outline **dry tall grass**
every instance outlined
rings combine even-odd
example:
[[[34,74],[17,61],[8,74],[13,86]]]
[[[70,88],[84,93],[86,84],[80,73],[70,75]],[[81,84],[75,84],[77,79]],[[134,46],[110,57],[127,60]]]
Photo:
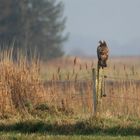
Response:
[[[93,108],[93,96],[92,70],[93,67],[96,67],[96,59],[93,60],[89,59],[67,58],[65,59],[57,59],[59,60],[49,62],[47,68],[50,69],[51,73],[47,73],[49,82],[51,79],[52,83],[47,89],[47,93],[50,93],[50,102],[52,99],[52,102],[58,104],[62,106],[65,105],[66,109],[70,107],[79,112],[84,110],[84,113],[92,112]],[[139,106],[140,100],[139,96],[140,90],[140,65],[139,58],[135,57],[129,58],[114,58],[110,59],[108,63],[108,68],[104,71],[107,78],[105,81],[105,92],[107,95],[107,97],[103,97],[102,108],[102,114],[110,116],[118,116],[125,115],[140,116],[140,110]]]
[[[43,85],[40,79],[39,72],[39,62],[38,60],[33,58],[31,61],[28,61],[26,56],[19,52],[18,53],[16,62],[13,58],[13,53],[12,48],[11,50],[1,51],[0,54],[0,116],[8,114],[20,112],[21,113],[27,113],[29,109],[32,109],[32,107],[42,100],[43,100],[42,95],[43,97],[44,91]]]
[[[4,51],[0,53],[0,92],[0,116],[9,113],[28,113],[28,111],[33,110],[35,106],[45,102],[45,104],[57,106],[61,110],[71,113],[81,113],[88,114],[93,112],[93,93],[92,68],[97,66],[96,65],[97,60],[72,58],[60,59],[51,61],[47,63],[47,67],[45,66],[46,64],[40,66],[44,68],[41,71],[42,76],[45,81],[45,88],[40,78],[40,72],[39,61],[33,58],[29,62],[26,56],[24,56],[19,53],[17,61],[12,60],[13,54],[12,50],[9,51]],[[108,67],[104,74],[107,75],[107,79],[105,81],[105,91],[108,96],[103,98],[102,106],[102,113],[109,116],[128,115],[140,116],[139,100],[140,84],[139,78],[140,74],[140,64],[138,59],[130,59],[129,61],[124,59],[120,59],[111,59],[108,63]],[[129,63],[131,60],[131,64]]]
[[[75,57],[73,60],[65,60],[68,62],[64,62],[60,63],[55,62],[55,64],[57,64],[55,68],[52,70],[49,71],[52,72],[46,75],[49,75],[45,83],[46,90],[48,102],[48,104],[53,104],[58,107],[62,109],[64,110],[62,111],[71,111],[68,113],[77,113],[75,114],[82,113],[91,113],[93,112],[92,107],[93,107],[92,98],[92,75],[91,77],[92,74],[90,70],[92,65],[88,66],[90,65],[86,63],[85,62],[83,68],[80,63],[80,60]],[[69,64],[68,63],[71,65],[66,65],[69,67],[64,67],[65,64]],[[61,60],[57,60],[55,61],[59,61]],[[53,63],[49,64],[52,65],[52,64]]]
[[[113,78],[107,80],[105,83],[105,92],[107,95],[107,97],[103,98],[102,112],[106,114],[106,115],[119,116],[123,115],[124,116],[131,116],[140,117],[140,95],[139,97],[140,89],[140,80],[136,79],[137,80],[133,79],[126,78],[122,77],[124,78],[112,79]]]

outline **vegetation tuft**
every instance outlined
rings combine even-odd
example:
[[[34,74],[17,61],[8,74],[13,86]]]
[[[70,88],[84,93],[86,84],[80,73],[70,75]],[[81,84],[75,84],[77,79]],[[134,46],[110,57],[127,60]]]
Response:
[[[33,109],[33,108],[38,102],[42,102],[44,100],[43,98],[44,88],[39,75],[39,62],[37,59],[33,58],[29,61],[26,56],[19,52],[18,51],[17,60],[13,59],[13,51],[11,50],[6,50],[8,51],[4,51],[0,52],[0,74],[1,72],[0,79],[0,116],[8,116],[8,115],[20,113],[21,114],[26,114]]]

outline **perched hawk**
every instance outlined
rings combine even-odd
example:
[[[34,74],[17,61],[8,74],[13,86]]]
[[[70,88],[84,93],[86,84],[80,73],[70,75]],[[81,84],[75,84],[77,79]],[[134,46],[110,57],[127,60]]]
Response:
[[[99,68],[102,67],[102,68],[107,67],[107,62],[109,50],[105,41],[99,41],[99,46],[97,48],[98,64]]]

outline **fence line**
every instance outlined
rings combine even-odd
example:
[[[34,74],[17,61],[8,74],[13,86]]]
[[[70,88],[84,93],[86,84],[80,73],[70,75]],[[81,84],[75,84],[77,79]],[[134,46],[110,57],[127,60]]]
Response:
[[[109,79],[113,79],[117,80],[115,79],[122,80],[133,80],[140,81],[140,79],[138,78],[133,78],[135,77],[131,78],[127,77],[129,76],[124,77],[112,76],[108,76],[104,78]]]
[[[112,98],[117,99],[115,98],[119,99],[123,99],[133,101],[140,101],[140,99],[128,97],[124,97],[114,96],[108,96],[104,98]]]
[[[32,99],[37,100],[38,105],[41,99],[43,99],[44,103],[46,103],[50,102],[53,104],[57,104],[62,107],[62,102],[63,100],[66,107],[70,107],[76,110],[77,109],[77,113],[81,109],[85,114],[90,113],[94,110],[95,110],[96,100],[94,95],[95,91],[96,85],[94,85],[97,77],[97,75],[92,76],[92,71],[90,74],[84,75],[79,76],[79,78],[83,77],[85,79],[67,80],[54,80],[44,81],[43,84],[45,87],[45,94],[36,96],[32,93],[26,97],[34,98]],[[109,76],[100,75],[104,80],[104,84],[101,84],[101,86],[104,86],[104,92],[108,92],[107,96],[106,97],[102,97],[103,101],[102,100],[102,105],[105,109],[101,111],[105,112],[108,110],[112,110],[110,104],[114,104],[113,108],[115,109],[117,108],[119,113],[119,107],[125,108],[126,106],[129,109],[130,104],[123,102],[118,101],[122,99],[126,100],[131,101],[131,102],[137,110],[136,110],[138,113],[139,109],[138,106],[140,106],[140,98],[137,92],[138,89],[140,92],[140,86],[136,90],[133,94],[132,92],[133,92],[128,85],[121,85],[118,80],[123,80],[124,83],[128,81],[129,82],[133,81],[133,85],[140,85],[140,79],[137,78],[121,77],[112,76],[108,75]],[[0,98],[0,114],[3,106],[4,109],[4,105],[9,106],[11,106],[11,108],[14,108],[11,101],[11,103],[4,103],[4,101],[8,99],[5,98]],[[3,96],[3,92],[5,92],[3,89],[1,92],[1,88],[8,86],[2,83],[0,83],[0,96]],[[116,88],[114,83],[113,85],[108,81],[115,82],[113,83],[118,82],[120,86],[116,87]],[[42,86],[42,83],[38,83],[34,84],[30,83],[28,85],[35,86],[38,84]],[[134,95],[135,96],[137,97],[135,99]],[[116,92],[120,92],[119,94]],[[2,106],[1,104],[2,102],[3,104]]]

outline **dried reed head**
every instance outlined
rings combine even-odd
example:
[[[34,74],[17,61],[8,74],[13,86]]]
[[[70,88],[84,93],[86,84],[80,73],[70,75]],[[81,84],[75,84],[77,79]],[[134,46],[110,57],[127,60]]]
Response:
[[[85,65],[86,70],[88,70],[88,66],[86,62]]]
[[[57,72],[59,74],[61,70],[61,67],[58,67]]]
[[[74,60],[74,66],[76,66],[77,61],[77,57],[75,57]]]

